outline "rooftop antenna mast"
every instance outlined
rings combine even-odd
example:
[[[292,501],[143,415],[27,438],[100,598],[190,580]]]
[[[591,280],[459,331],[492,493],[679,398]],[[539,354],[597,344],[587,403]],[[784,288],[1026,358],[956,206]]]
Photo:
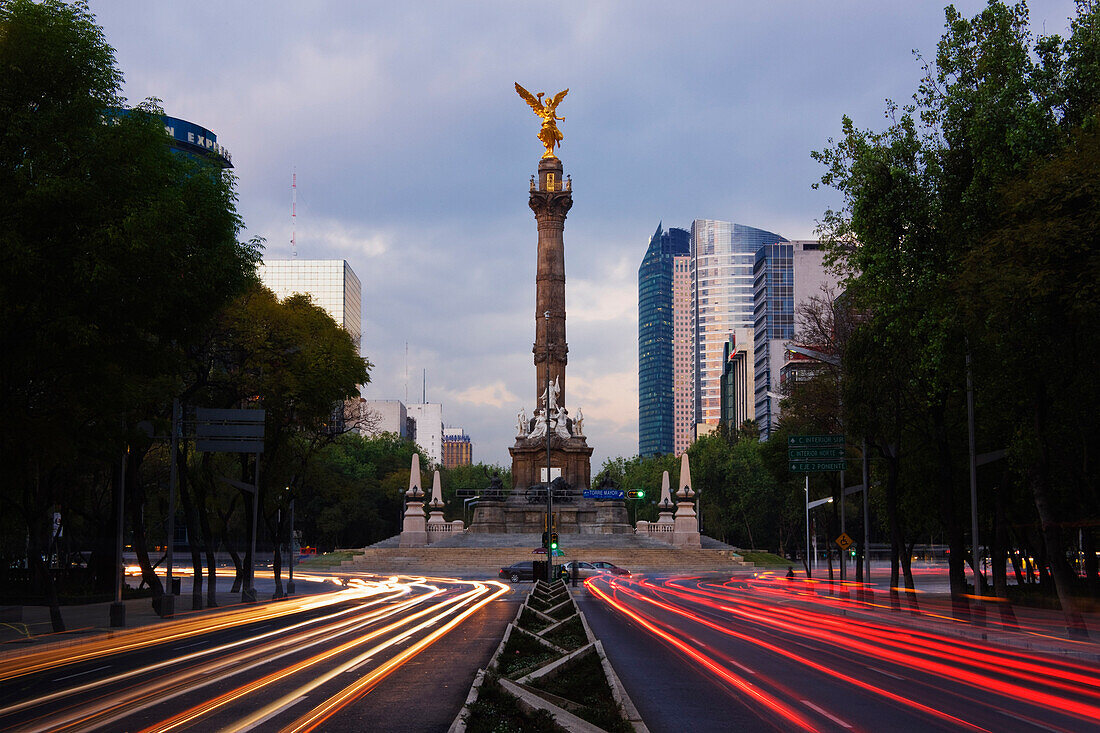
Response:
[[[406,340],[405,345],[405,400],[406,406],[409,402],[408,397],[408,343]]]
[[[292,255],[293,259],[297,257],[296,240],[296,169],[292,170],[292,179],[291,194],[292,192],[291,209],[292,235],[290,241]]]

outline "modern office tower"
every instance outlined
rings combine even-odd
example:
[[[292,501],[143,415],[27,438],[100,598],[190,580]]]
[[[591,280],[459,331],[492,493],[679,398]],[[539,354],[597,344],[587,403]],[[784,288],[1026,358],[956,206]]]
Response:
[[[171,138],[170,147],[174,152],[209,162],[221,168],[233,168],[230,152],[217,142],[217,136],[209,130],[186,120],[167,116],[161,116],[167,136]]]
[[[424,451],[432,462],[436,464],[441,464],[443,459],[443,432],[442,405],[438,403],[425,403],[407,405],[407,413],[416,420],[416,442]]]
[[[756,418],[761,439],[767,439],[778,424],[781,384],[780,373],[787,360],[786,347],[795,336],[797,307],[815,295],[820,295],[823,286],[836,283],[823,266],[824,253],[818,241],[795,241],[764,246],[756,254],[754,266],[754,336],[755,358],[754,369]]]
[[[313,303],[327,311],[340,327],[344,328],[353,338],[358,350],[361,345],[361,283],[347,260],[272,259],[259,263],[257,270],[260,280],[282,300],[295,293],[310,295]]]
[[[442,449],[443,453],[442,463],[447,469],[472,464],[472,446],[470,438],[461,427],[445,427],[443,431]]]
[[[678,457],[686,450],[695,437],[694,396],[692,310],[690,264],[690,251],[673,256],[673,386],[674,420],[674,452]]]
[[[747,421],[755,419],[754,370],[754,335],[752,329],[738,328],[729,338],[724,348],[724,367],[721,384],[721,422],[726,424],[732,430],[736,431]]]
[[[739,328],[754,328],[753,273],[756,253],[763,246],[788,240],[774,233],[729,222],[698,219],[692,223],[690,255],[694,383],[694,416],[696,434],[701,434],[717,425],[721,416],[721,379],[723,374],[725,346],[729,336]]]
[[[689,252],[689,232],[675,228],[665,231],[659,223],[638,270],[639,436],[639,455],[646,456],[673,452],[677,424],[680,418],[676,399],[677,357],[675,336],[678,324],[674,304],[676,292],[675,282],[680,282],[681,288],[688,272],[677,273],[676,267],[677,258],[684,265]]]

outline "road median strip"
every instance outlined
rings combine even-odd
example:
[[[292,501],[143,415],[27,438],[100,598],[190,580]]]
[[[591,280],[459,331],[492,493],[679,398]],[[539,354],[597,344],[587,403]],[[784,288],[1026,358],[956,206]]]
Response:
[[[593,732],[598,731],[630,731],[649,732],[628,695],[564,582],[545,583],[539,580],[518,610],[486,668],[478,671],[465,704],[450,727],[449,733],[470,733],[493,729],[505,718],[524,730]]]

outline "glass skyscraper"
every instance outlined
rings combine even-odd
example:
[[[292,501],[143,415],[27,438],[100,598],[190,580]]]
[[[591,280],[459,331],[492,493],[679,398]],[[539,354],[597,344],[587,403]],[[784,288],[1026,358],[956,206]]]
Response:
[[[352,336],[358,350],[361,344],[361,282],[347,260],[273,259],[261,262],[257,269],[260,280],[282,300],[293,293],[309,294],[313,303],[328,312],[338,324]]]
[[[666,232],[660,223],[638,269],[639,429],[639,456],[672,453],[675,445],[676,411],[675,389],[676,373],[674,286],[677,258],[686,258],[689,253],[689,232],[674,227]]]
[[[772,396],[780,391],[777,379],[782,362],[783,342],[793,339],[795,330],[793,244],[772,244],[763,247],[757,252],[754,265],[754,341],[755,411],[761,438],[768,438],[777,416],[778,399]]]
[[[724,366],[724,350],[729,336],[738,330],[754,328],[754,267],[757,252],[764,246],[787,242],[785,238],[771,232],[729,222],[699,219],[692,222],[690,250],[694,376],[694,422],[717,425],[721,417],[721,382]]]

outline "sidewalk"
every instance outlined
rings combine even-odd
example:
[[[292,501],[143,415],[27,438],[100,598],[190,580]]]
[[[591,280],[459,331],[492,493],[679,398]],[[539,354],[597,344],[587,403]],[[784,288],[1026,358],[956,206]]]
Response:
[[[232,579],[219,579],[219,587],[227,590],[217,592],[218,607],[206,607],[205,586],[203,595],[204,609],[192,611],[190,578],[184,576],[180,595],[175,598],[175,615],[171,618],[162,618],[154,611],[151,598],[128,599],[123,602],[126,607],[125,627],[110,627],[110,602],[76,605],[62,605],[59,610],[66,627],[64,632],[53,633],[49,606],[21,606],[22,621],[0,621],[0,657],[52,644],[70,644],[96,634],[135,628],[187,618],[197,614],[216,613],[242,604],[241,594],[227,591],[232,585]],[[295,596],[337,590],[338,585],[300,580],[295,578]],[[270,602],[274,588],[273,581],[257,578],[257,603]]]

